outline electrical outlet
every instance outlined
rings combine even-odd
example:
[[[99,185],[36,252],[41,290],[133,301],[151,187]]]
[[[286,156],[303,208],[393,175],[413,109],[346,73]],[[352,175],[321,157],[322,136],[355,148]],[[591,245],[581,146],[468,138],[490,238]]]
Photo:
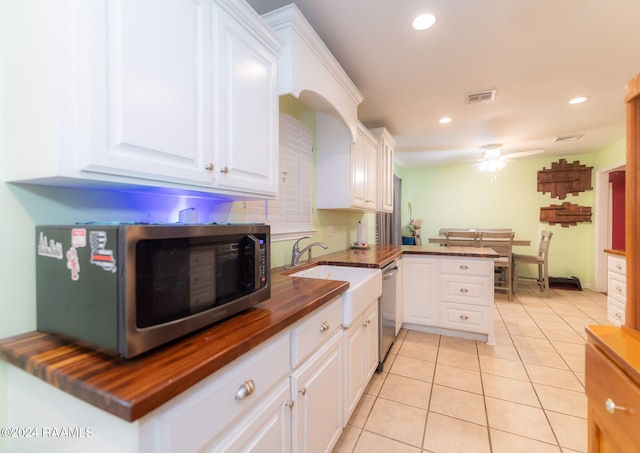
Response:
[[[332,237],[334,234],[334,229],[333,225],[328,225],[327,229],[327,233],[328,237]]]

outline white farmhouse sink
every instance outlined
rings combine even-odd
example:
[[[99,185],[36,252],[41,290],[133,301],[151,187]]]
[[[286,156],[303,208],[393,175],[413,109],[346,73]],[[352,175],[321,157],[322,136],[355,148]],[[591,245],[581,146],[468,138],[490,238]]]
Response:
[[[291,274],[291,276],[309,278],[348,281],[350,285],[349,289],[342,295],[343,301],[343,310],[342,323],[345,328],[350,326],[353,322],[373,301],[378,299],[382,292],[382,274],[380,269],[357,267],[323,265],[319,265],[314,267]]]

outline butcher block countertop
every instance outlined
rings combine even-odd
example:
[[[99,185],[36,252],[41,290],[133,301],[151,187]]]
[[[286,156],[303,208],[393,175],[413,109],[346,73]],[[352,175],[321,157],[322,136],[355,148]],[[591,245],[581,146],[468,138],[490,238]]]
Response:
[[[293,278],[286,275],[316,264],[325,264],[380,268],[404,254],[414,254],[492,258],[498,256],[490,249],[430,246],[373,246],[368,250],[347,250],[322,256],[293,269],[284,267],[272,270],[271,298],[229,319],[133,359],[119,359],[45,333],[33,331],[0,340],[0,358],[66,392],[127,421],[135,421],[223,367],[344,292],[348,289],[348,282],[315,279]]]
[[[225,321],[134,359],[118,359],[60,339],[52,335],[35,331],[0,340],[0,358],[66,392],[127,421],[134,421],[150,412],[313,311],[346,291],[349,283],[329,280],[293,278],[275,274],[272,278],[271,298]]]
[[[615,249],[604,249],[604,252],[609,254],[616,255],[624,257],[626,257],[626,254],[625,250]]]

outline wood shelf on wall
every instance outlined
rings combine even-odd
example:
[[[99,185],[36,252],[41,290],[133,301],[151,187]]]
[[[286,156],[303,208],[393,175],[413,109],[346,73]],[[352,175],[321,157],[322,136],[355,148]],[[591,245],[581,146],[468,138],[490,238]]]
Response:
[[[566,199],[568,192],[575,196],[584,191],[593,189],[591,183],[592,167],[588,167],[579,163],[579,161],[575,161],[570,164],[563,158],[558,161],[551,164],[551,169],[544,168],[537,173],[537,191],[544,193],[549,192],[552,198]]]
[[[574,226],[579,222],[591,222],[592,212],[591,207],[581,206],[567,202],[565,202],[560,205],[551,205],[548,207],[540,207],[540,222],[547,222],[551,225],[559,224],[563,227]]]

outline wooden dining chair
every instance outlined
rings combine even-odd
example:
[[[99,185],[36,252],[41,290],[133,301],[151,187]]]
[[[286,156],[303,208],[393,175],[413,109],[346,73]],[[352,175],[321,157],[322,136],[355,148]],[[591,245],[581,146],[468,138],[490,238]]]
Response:
[[[475,231],[445,231],[445,246],[472,247],[478,247],[479,245],[478,233]]]
[[[553,233],[549,231],[541,231],[538,253],[537,255],[530,255],[512,254],[512,261],[513,289],[514,295],[517,291],[518,280],[532,281],[538,284],[545,297],[549,296],[548,254],[550,243]],[[518,265],[529,265],[533,264],[537,266],[537,277],[522,276],[518,274]]]
[[[504,291],[508,300],[512,300],[513,291],[512,287],[513,283],[512,272],[512,255],[513,239],[515,232],[479,232],[480,247],[492,248],[500,256],[494,260],[495,279],[494,280],[494,290],[499,291]]]

